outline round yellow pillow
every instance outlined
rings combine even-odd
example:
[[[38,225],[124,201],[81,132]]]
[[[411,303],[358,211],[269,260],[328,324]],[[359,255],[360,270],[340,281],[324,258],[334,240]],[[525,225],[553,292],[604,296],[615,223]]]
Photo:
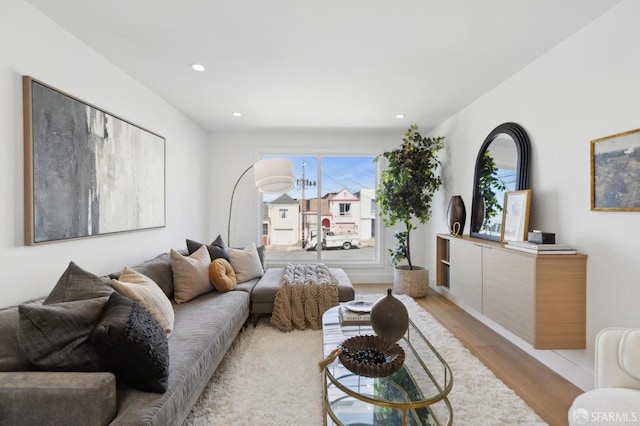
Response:
[[[209,276],[211,281],[216,289],[221,292],[229,291],[234,289],[237,283],[237,281],[235,273],[229,262],[223,258],[217,258],[211,262],[209,269]]]

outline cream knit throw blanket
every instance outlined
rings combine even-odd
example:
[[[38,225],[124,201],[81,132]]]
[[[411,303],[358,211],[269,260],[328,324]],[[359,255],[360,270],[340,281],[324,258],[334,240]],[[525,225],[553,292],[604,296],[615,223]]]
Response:
[[[271,323],[282,331],[290,331],[294,328],[301,329],[309,328],[314,329],[320,329],[322,325],[322,315],[328,309],[339,304],[338,286],[337,279],[332,275],[324,264],[312,264],[308,265],[292,264],[287,264],[284,269],[280,287],[274,299],[274,307],[271,318]]]

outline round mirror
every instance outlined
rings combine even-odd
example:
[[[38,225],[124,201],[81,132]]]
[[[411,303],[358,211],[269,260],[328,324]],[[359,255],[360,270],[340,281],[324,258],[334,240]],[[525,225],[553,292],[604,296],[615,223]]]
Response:
[[[474,177],[470,234],[475,237],[492,240],[500,241],[503,212],[504,194],[507,192],[528,189],[529,159],[529,140],[525,130],[519,125],[515,123],[503,123],[494,129],[487,137],[480,148],[476,161]]]

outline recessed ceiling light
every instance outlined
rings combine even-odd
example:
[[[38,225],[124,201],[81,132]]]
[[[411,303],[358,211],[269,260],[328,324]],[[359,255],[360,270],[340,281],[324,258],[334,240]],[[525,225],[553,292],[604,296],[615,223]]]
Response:
[[[405,118],[405,114],[397,114],[395,117],[398,119],[400,119]]]
[[[240,117],[243,115],[239,112],[234,112],[232,115],[235,117]]]
[[[205,71],[205,67],[202,65],[197,63],[193,63],[192,65],[191,63],[191,68],[196,71],[202,72]]]

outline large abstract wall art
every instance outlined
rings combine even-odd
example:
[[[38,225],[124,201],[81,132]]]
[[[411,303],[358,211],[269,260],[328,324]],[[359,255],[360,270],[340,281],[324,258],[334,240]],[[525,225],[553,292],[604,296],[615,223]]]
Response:
[[[165,226],[165,139],[159,136],[29,77],[23,78],[24,103],[25,185],[25,241],[27,245]]]

